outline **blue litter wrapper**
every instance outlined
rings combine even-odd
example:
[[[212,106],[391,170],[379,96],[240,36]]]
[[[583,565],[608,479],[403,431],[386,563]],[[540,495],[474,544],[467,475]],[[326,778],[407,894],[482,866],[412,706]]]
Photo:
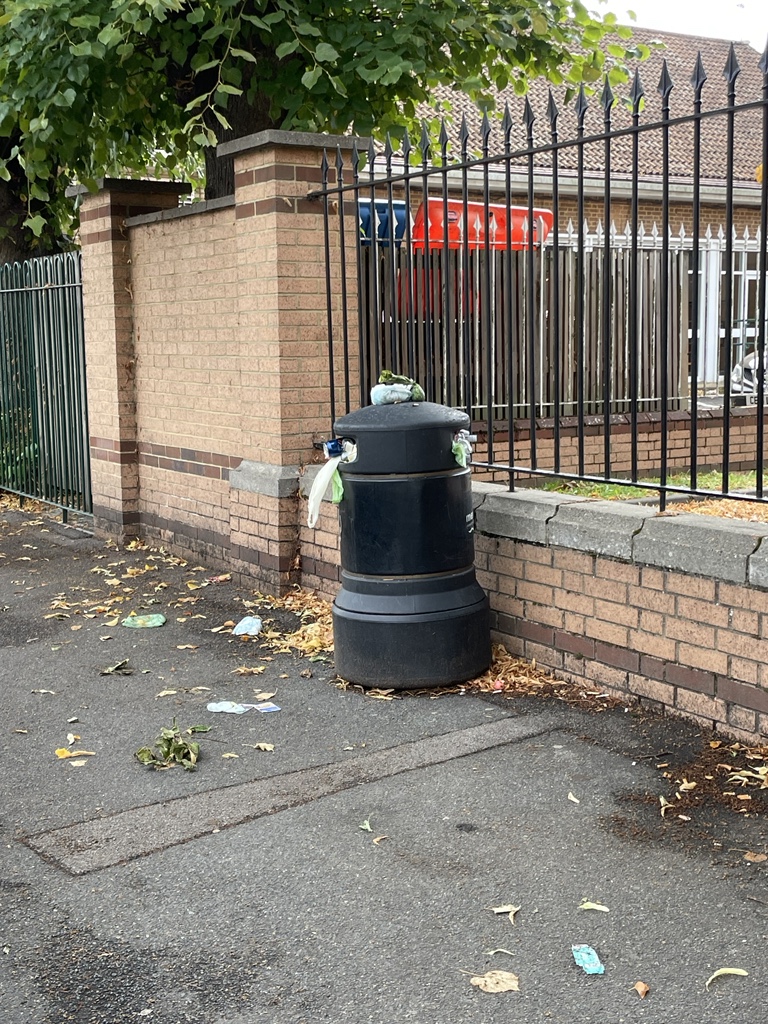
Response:
[[[594,949],[588,945],[582,944],[578,945],[572,945],[572,953],[577,965],[581,967],[586,974],[604,974],[605,968]]]

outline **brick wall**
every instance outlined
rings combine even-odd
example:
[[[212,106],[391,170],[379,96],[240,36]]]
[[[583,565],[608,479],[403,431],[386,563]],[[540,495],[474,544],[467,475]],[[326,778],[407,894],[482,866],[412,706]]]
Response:
[[[729,455],[731,471],[754,469],[757,432],[757,416],[755,407],[740,407],[731,410]],[[721,467],[723,451],[723,409],[699,409],[697,419],[697,464],[700,471]],[[659,413],[641,413],[638,417],[638,475],[646,477],[658,475],[661,455],[661,418]],[[667,443],[668,466],[671,472],[689,470],[691,462],[691,416],[688,410],[668,412]],[[632,435],[629,415],[611,417],[611,475],[629,476],[632,466]],[[604,439],[602,417],[586,417],[583,431],[585,470],[588,475],[604,474]],[[576,418],[570,417],[561,419],[560,444],[561,470],[566,473],[578,471],[579,435]],[[554,425],[552,419],[537,421],[536,446],[538,468],[553,470],[555,449]],[[520,466],[530,465],[530,427],[521,421],[515,426],[514,439],[515,463]],[[508,430],[499,428],[494,434],[494,461],[506,463],[509,451]],[[488,457],[487,429],[476,423],[477,443],[474,447],[476,461],[486,461]],[[486,474],[482,478],[503,480],[506,474]]]

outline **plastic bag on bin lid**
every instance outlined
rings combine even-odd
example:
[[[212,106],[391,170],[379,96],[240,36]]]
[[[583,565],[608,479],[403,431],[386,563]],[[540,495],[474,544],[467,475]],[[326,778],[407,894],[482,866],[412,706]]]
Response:
[[[394,374],[386,369],[381,372],[378,383],[371,390],[371,402],[375,405],[396,404],[413,401],[418,402],[426,400],[424,391],[416,381],[408,377]]]

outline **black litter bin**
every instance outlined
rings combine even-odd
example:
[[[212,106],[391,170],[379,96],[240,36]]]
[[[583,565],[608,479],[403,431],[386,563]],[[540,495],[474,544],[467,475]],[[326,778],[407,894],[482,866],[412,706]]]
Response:
[[[343,417],[334,424],[335,436],[356,442],[357,460],[339,465],[345,491],[340,505],[342,586],[333,607],[336,670],[342,679],[371,686],[411,689],[463,682],[487,670],[491,660],[489,603],[475,576],[470,470],[458,466],[451,448],[457,431],[470,428],[468,415],[430,402],[367,407]]]

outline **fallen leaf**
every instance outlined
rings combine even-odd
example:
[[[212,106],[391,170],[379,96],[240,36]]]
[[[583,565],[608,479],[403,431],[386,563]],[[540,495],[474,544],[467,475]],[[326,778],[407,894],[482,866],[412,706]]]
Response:
[[[82,758],[73,760],[71,758],[68,762],[70,766],[78,767],[82,766],[88,763],[87,758]]]
[[[267,743],[263,742],[252,744],[243,744],[243,746],[249,747],[258,750],[268,752],[274,751],[275,747],[274,744]]]
[[[568,800],[576,804],[580,804],[580,801],[573,793],[569,791],[568,794]]]
[[[247,666],[240,666],[233,670],[232,669],[232,674],[237,674],[241,676],[254,675],[258,675],[265,672],[266,666],[263,665],[259,666],[255,666],[251,667]]]
[[[221,755],[223,759],[238,759],[239,755],[232,752],[228,752]]]
[[[82,629],[82,624],[71,625],[71,631],[77,631]]]
[[[712,981],[719,977],[726,975],[748,976],[748,972],[742,969],[724,967],[715,971],[706,982],[705,987],[708,990]]]
[[[470,978],[470,983],[485,992],[490,993],[497,993],[511,991],[519,991],[519,980],[518,976],[510,972],[498,970],[492,970],[483,975],[477,975]]]
[[[364,831],[371,832],[373,831],[369,819],[364,820],[359,826],[360,829]]]
[[[584,901],[578,908],[580,910],[591,910],[603,912],[609,912],[609,908],[602,904],[588,901]]]
[[[485,951],[484,955],[488,956],[492,956],[500,953],[504,953],[511,956],[516,955],[511,951],[504,948],[496,948],[496,949]]]
[[[197,650],[199,645],[185,644],[183,645],[177,645],[176,650]]]
[[[650,990],[650,987],[642,981],[638,981],[632,988],[637,992],[641,999],[644,999],[648,994]]]
[[[718,740],[714,740],[716,741],[710,741],[709,746],[714,749],[718,748],[722,745],[722,741]]]
[[[160,698],[163,697],[177,694],[177,690],[173,689],[165,689],[156,694],[156,698]]]
[[[390,838],[388,835],[381,835],[373,838],[373,844],[378,846],[381,842]]]
[[[99,673],[103,676],[112,674],[133,675],[133,669],[128,666],[129,659],[125,659],[111,666],[106,667]]]
[[[517,906],[510,904],[488,908],[494,912],[494,914],[508,914],[510,922],[514,924],[514,920],[515,914],[521,909],[521,906]]]
[[[204,686],[195,686],[189,690],[190,693],[205,692],[209,692],[211,688]]]
[[[749,862],[754,863],[759,863],[764,862],[768,859],[768,855],[763,853],[756,853],[749,851],[745,854],[743,859]]]
[[[389,701],[397,699],[393,689],[387,689],[373,688],[365,692],[366,697],[373,699]]]
[[[76,757],[89,756],[95,756],[95,752],[83,750],[70,751],[66,748],[59,748],[55,750],[56,756],[60,759],[68,759]]]
[[[273,697],[276,695],[276,691],[273,692],[261,691],[254,694],[253,700],[257,702],[269,701]]]

